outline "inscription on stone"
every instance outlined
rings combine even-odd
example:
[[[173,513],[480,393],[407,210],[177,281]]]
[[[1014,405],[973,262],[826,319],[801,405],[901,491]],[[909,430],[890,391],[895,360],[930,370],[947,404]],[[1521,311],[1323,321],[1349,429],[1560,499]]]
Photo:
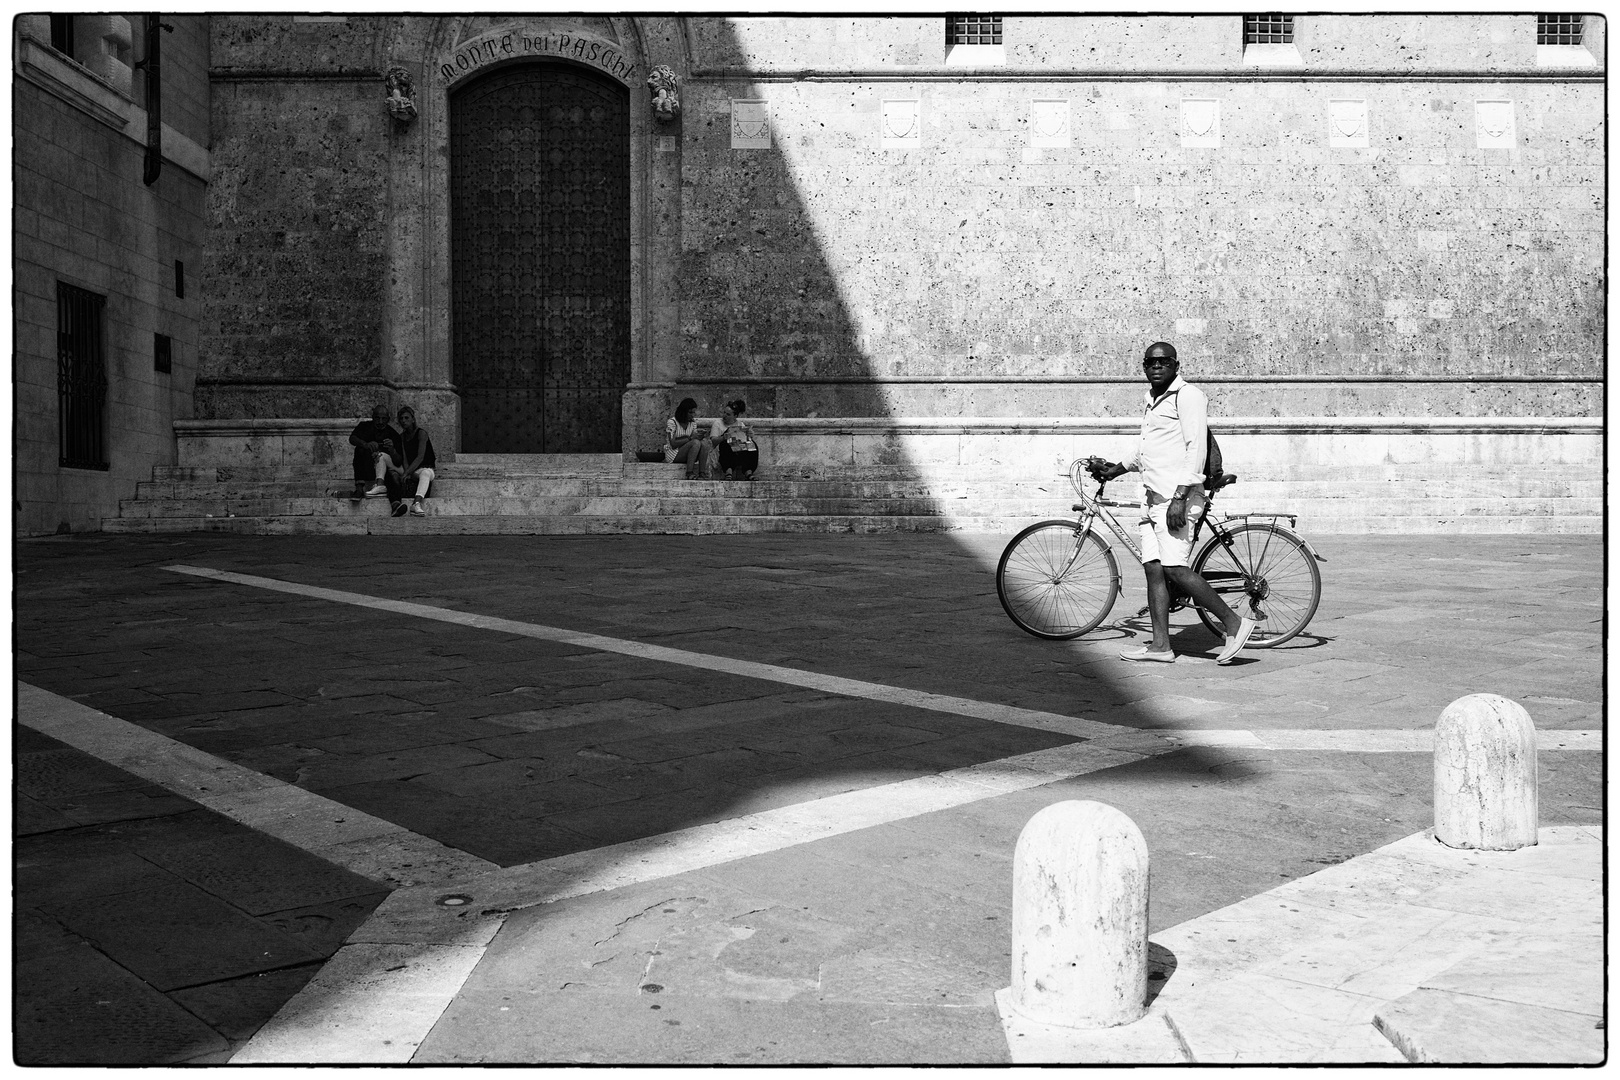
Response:
[[[528,56],[554,56],[592,65],[627,83],[638,81],[637,66],[612,43],[592,36],[557,32],[534,35],[514,31],[493,34],[459,46],[439,67],[440,79],[449,83],[477,69],[502,61]]]

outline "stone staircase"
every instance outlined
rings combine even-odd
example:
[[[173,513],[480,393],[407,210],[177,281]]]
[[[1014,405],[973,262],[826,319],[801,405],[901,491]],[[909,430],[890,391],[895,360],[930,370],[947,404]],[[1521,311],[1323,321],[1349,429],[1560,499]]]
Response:
[[[347,461],[334,465],[159,467],[102,527],[108,533],[219,531],[258,534],[526,534],[966,531],[1009,534],[1038,519],[1067,515],[1074,500],[1065,476],[1012,476],[1005,467],[915,466],[767,466],[753,482],[685,481],[681,465],[627,463],[618,455],[445,455],[426,506],[428,516],[392,518],[385,499],[351,500]],[[1603,476],[1588,467],[1566,464],[1514,468],[1508,475],[1455,464],[1257,468],[1231,463],[1242,479],[1218,499],[1218,512],[1277,511],[1297,514],[1304,533],[1601,533],[1603,520]]]

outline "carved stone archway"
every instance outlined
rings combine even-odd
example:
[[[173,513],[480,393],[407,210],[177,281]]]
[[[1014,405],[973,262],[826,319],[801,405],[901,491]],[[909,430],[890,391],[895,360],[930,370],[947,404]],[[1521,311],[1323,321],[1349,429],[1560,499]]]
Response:
[[[631,384],[626,394],[626,442],[633,440],[636,427],[629,414],[649,391],[674,379],[679,310],[673,270],[679,257],[680,119],[658,120],[646,80],[655,66],[666,65],[682,80],[691,66],[675,18],[524,16],[490,18],[477,16],[401,17],[387,45],[386,66],[402,66],[415,81],[417,121],[396,126],[390,141],[387,310],[385,314],[384,374],[419,403],[417,413],[447,449],[460,450],[459,402],[452,379],[450,330],[449,91],[466,79],[500,66],[541,60],[577,64],[624,83],[630,91]]]

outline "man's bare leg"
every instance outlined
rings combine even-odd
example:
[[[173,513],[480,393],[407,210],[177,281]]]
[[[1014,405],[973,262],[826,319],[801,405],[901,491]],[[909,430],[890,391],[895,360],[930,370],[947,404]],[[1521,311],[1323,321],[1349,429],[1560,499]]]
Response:
[[[1165,624],[1168,618],[1168,591],[1162,583],[1167,576],[1199,606],[1213,614],[1221,621],[1228,637],[1238,632],[1241,620],[1209,585],[1203,577],[1184,566],[1161,567],[1160,580],[1164,596]],[[1155,633],[1155,649],[1157,649],[1160,622],[1159,609],[1155,608],[1153,614]],[[1149,577],[1149,595],[1150,607],[1154,602],[1152,576],[1150,572]],[[1157,562],[1151,566],[1160,567]],[[1165,640],[1168,647],[1167,632]]]
[[[1157,559],[1144,564],[1148,601],[1152,630],[1150,650],[1159,653],[1172,651],[1168,638],[1169,594],[1166,578],[1166,570]]]

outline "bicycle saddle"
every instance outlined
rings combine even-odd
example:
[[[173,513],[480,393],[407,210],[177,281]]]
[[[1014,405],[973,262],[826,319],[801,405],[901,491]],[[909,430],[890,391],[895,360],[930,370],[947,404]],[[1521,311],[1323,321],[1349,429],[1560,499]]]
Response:
[[[1223,473],[1222,475],[1207,482],[1205,486],[1207,491],[1212,494],[1238,481],[1238,475],[1229,473]]]

